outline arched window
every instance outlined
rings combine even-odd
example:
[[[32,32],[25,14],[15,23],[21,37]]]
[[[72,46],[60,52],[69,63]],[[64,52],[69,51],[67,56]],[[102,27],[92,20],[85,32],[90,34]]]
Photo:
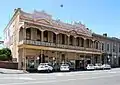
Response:
[[[37,41],[40,41],[41,39],[41,32],[38,28],[37,30]]]
[[[27,28],[26,31],[26,40],[30,40],[31,38],[31,28]]]
[[[73,45],[73,36],[70,36],[70,45]]]
[[[89,39],[86,39],[86,47],[89,48]]]
[[[53,33],[53,43],[56,43],[56,35],[57,34]]]
[[[96,40],[95,46],[97,50],[98,48],[98,42]]]
[[[66,35],[62,34],[62,44],[65,44],[65,36]]]
[[[80,38],[80,44],[81,42],[80,46],[83,47],[84,47],[84,39],[82,38]]]
[[[48,31],[44,31],[44,41],[47,42],[48,42]]]
[[[76,40],[76,46],[79,46],[79,37],[77,37]]]

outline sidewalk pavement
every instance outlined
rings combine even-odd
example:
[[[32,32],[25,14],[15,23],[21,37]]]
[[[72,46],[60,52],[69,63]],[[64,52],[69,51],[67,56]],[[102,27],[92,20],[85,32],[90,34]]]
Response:
[[[22,70],[18,70],[10,69],[0,68],[0,73],[5,74],[23,74],[26,73]]]

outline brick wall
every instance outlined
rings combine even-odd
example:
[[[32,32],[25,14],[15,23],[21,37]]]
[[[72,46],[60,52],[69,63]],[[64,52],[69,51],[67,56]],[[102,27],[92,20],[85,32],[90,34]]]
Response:
[[[0,68],[1,68],[14,69],[18,69],[18,63],[16,63],[8,61],[0,61]]]

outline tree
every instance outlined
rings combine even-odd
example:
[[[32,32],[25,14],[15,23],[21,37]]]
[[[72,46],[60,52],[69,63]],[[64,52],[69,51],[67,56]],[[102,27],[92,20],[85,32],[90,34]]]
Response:
[[[9,48],[3,48],[1,49],[0,50],[0,60],[4,60],[2,61],[8,60],[12,60],[11,51]]]

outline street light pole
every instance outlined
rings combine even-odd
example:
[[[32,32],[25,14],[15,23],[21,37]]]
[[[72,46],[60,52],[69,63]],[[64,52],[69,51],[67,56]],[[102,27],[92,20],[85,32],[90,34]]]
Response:
[[[110,63],[110,56],[108,54],[107,59],[108,57],[107,61],[109,65]]]
[[[116,56],[114,56],[114,66],[116,66]]]

